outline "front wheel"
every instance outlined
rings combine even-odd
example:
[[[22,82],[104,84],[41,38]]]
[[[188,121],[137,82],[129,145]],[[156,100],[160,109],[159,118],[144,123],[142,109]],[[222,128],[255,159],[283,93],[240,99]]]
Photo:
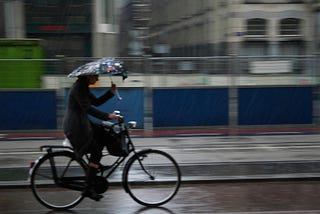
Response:
[[[162,205],[171,200],[177,194],[181,181],[181,173],[178,165],[174,159],[168,154],[162,151],[149,149],[151,150],[144,150],[137,153],[129,159],[124,169],[123,176],[123,180],[124,188],[135,201],[142,205],[150,207],[154,207]]]

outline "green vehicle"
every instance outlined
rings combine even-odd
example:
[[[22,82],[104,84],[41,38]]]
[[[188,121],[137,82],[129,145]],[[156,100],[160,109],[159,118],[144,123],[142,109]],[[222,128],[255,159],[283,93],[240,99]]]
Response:
[[[41,77],[43,70],[43,63],[42,59],[44,58],[43,41],[38,39],[0,39],[0,88],[41,88]]]

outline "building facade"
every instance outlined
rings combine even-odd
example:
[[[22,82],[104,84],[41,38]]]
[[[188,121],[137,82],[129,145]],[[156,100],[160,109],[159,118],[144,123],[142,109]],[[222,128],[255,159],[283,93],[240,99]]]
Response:
[[[230,55],[234,54],[247,56],[251,55],[255,56],[260,55],[285,55],[310,54],[316,52],[314,44],[317,38],[316,30],[318,1],[302,0],[218,0],[214,1],[210,0],[177,0],[173,1],[167,0],[152,0],[152,16],[150,24],[150,34],[148,40],[156,56],[158,51],[157,47],[165,46],[167,51],[166,56],[207,56]]]
[[[0,36],[3,38],[35,38],[44,40],[47,58],[62,57],[88,57],[117,56],[118,52],[117,46],[118,40],[118,12],[122,1],[110,0],[79,0],[75,1],[67,0],[54,0],[50,1],[34,0],[16,0],[12,1],[0,1],[0,10],[4,13],[0,13],[2,17],[0,24]]]
[[[316,0],[176,0],[83,0],[74,1],[54,0],[50,1],[34,0],[16,0],[12,1],[0,1],[0,38],[39,38],[45,41],[48,58],[59,56],[76,57],[131,56],[140,56],[146,54],[156,56],[223,56],[236,54],[245,56],[276,55],[303,55],[316,53],[320,50],[319,46],[320,30],[320,2]]]

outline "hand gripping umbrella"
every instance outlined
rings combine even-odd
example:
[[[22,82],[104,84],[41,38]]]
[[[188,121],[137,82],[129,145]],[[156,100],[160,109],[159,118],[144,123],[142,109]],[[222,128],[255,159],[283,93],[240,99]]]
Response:
[[[75,77],[92,75],[109,74],[112,84],[113,82],[110,76],[122,76],[123,80],[127,78],[127,70],[122,61],[119,60],[114,58],[103,58],[96,61],[90,62],[83,65],[77,68],[71,72],[68,76],[69,77]],[[122,99],[119,94],[117,90],[116,89],[116,94],[119,100],[121,100]]]

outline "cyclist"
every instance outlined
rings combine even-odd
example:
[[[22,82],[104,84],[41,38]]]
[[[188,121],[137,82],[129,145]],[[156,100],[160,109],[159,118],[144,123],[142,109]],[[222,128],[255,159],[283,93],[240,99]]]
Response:
[[[86,181],[87,185],[83,195],[97,201],[101,199],[103,196],[97,193],[94,188],[94,181],[99,167],[103,167],[100,163],[102,156],[102,151],[105,145],[103,141],[103,127],[93,122],[89,119],[88,115],[104,120],[116,119],[117,115],[100,111],[92,106],[98,106],[104,103],[108,100],[113,97],[116,90],[116,85],[112,83],[111,88],[101,96],[97,97],[92,94],[89,89],[89,85],[95,84],[99,79],[99,75],[86,75],[82,76],[79,76],[77,80],[73,85],[70,90],[68,98],[68,105],[63,123],[64,134],[69,140],[74,149],[76,156],[81,157],[85,154],[90,154]]]

